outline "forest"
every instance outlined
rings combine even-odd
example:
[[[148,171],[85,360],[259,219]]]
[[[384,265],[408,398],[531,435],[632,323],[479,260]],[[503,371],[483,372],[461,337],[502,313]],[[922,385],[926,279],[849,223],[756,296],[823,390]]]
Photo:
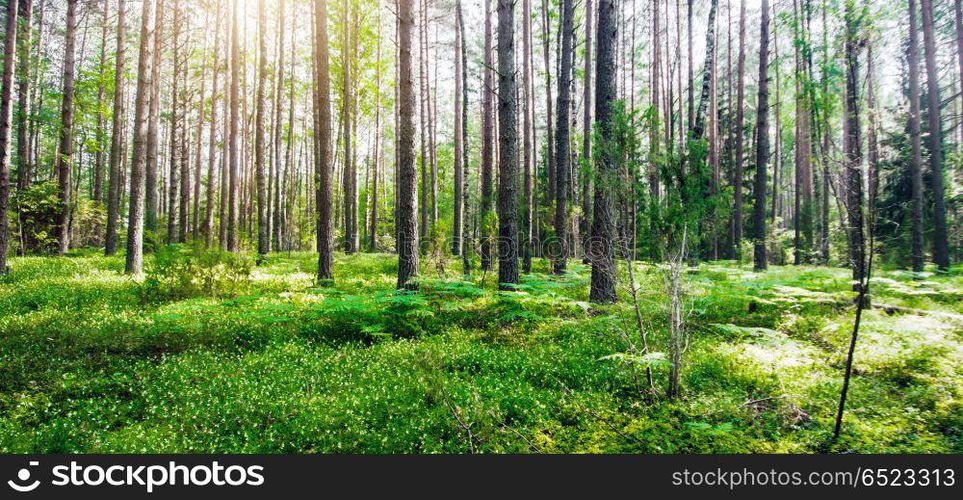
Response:
[[[963,453],[963,0],[0,0],[4,31],[0,88],[0,452],[25,453]]]

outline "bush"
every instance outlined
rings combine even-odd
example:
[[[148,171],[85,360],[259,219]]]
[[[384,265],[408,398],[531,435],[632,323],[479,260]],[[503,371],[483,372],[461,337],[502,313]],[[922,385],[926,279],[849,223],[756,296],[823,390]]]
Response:
[[[52,253],[57,251],[56,225],[61,206],[56,185],[52,182],[45,182],[32,185],[27,189],[18,191],[13,205],[18,209],[18,215],[10,220],[18,222],[19,227],[17,232],[22,238],[11,238],[23,246],[19,249],[23,253],[37,252],[44,253]]]
[[[250,289],[251,282],[250,275],[254,262],[250,257],[212,249],[206,249],[199,243],[194,243],[186,248],[178,245],[162,247],[158,247],[156,255],[147,265],[146,278],[141,288],[141,300],[146,303],[206,296],[221,298],[234,297]]]

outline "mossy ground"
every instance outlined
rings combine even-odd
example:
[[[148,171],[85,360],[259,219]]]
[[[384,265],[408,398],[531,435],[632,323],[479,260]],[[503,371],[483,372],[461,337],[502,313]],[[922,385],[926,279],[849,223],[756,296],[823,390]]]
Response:
[[[13,258],[13,272],[0,280],[0,452],[142,452],[605,453],[882,452],[963,452],[963,273],[917,279],[899,271],[881,272],[873,284],[875,302],[949,314],[864,313],[842,440],[828,448],[854,312],[847,270],[815,267],[777,267],[761,275],[735,263],[706,264],[687,270],[688,335],[682,370],[683,396],[671,402],[662,395],[668,370],[663,363],[651,363],[658,395],[646,398],[644,368],[618,357],[638,335],[627,289],[621,289],[619,305],[598,308],[587,303],[589,269],[576,264],[568,276],[528,275],[518,293],[496,293],[493,272],[462,283],[453,261],[447,276],[424,280],[419,294],[394,293],[396,258],[389,255],[337,255],[334,287],[316,287],[314,254],[274,254],[234,288],[178,294],[123,276],[123,259],[82,252],[63,258]],[[653,352],[666,350],[663,273],[658,266],[638,264],[639,295],[647,337]],[[535,271],[547,273],[548,263],[539,261]]]

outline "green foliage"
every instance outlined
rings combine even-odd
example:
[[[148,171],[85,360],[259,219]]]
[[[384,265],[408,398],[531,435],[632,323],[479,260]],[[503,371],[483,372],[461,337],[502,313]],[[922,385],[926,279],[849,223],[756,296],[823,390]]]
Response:
[[[219,298],[234,297],[248,290],[251,284],[250,275],[254,263],[250,257],[226,252],[216,249],[205,249],[199,241],[185,247],[177,245],[159,247],[153,259],[149,261],[146,267],[146,274],[140,293],[143,302],[150,303],[159,301],[178,300],[203,296],[210,296]]]
[[[19,227],[18,233],[11,230],[11,234],[21,234],[23,239],[17,238],[27,252],[52,253],[57,250],[56,226],[57,218],[62,206],[59,200],[57,185],[52,182],[37,183],[25,190],[17,191],[13,205],[17,212],[15,217],[11,217],[11,221],[16,221]]]
[[[123,258],[82,251],[67,258],[14,258],[13,273],[0,279],[0,452],[469,453],[674,453],[813,452],[822,450],[830,433],[853,313],[846,269],[774,266],[764,275],[732,262],[688,269],[691,338],[682,372],[682,396],[673,402],[662,397],[667,370],[663,355],[668,341],[662,306],[664,293],[657,266],[641,265],[636,276],[651,355],[627,351],[623,335],[636,335],[634,313],[624,303],[599,310],[587,304],[587,269],[575,261],[566,277],[529,274],[515,293],[496,292],[493,275],[483,282],[421,277],[418,292],[394,292],[395,257],[382,254],[336,255],[334,285],[317,289],[314,282],[315,253],[273,254],[255,269],[249,256],[231,256],[193,246],[160,247],[147,257],[148,275],[142,282],[123,276]],[[840,452],[961,452],[963,446],[958,325],[946,317],[866,312]],[[890,272],[873,281],[877,301],[961,315],[959,273],[917,280],[909,273]],[[642,392],[646,367],[652,370],[657,392],[650,402]],[[472,440],[453,415],[472,425]],[[457,261],[446,274],[459,277]],[[202,276],[200,266],[218,270]]]

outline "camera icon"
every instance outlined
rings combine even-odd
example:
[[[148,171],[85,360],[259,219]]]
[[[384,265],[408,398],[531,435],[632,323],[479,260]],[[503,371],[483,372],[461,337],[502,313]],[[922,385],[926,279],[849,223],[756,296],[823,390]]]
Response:
[[[17,474],[17,481],[9,480],[7,482],[10,487],[16,491],[21,492],[30,492],[37,488],[40,484],[40,480],[35,480],[34,482],[27,484],[30,479],[31,475],[30,469],[26,468],[21,468]],[[39,466],[39,461],[31,461],[27,464],[31,467]]]

